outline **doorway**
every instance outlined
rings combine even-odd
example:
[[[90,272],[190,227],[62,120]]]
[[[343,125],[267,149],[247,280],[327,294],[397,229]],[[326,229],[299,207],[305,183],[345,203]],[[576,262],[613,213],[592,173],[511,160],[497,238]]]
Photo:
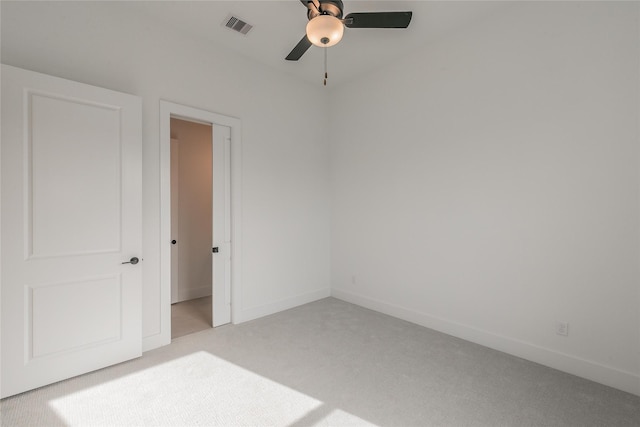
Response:
[[[171,279],[171,339],[207,329],[212,327],[212,262],[213,174],[213,128],[211,124],[199,123],[172,117],[170,121],[171,145]]]
[[[160,104],[160,248],[160,330],[155,334],[146,337],[143,341],[143,351],[171,343],[171,311],[172,245],[171,184],[171,118],[212,126],[213,155],[213,182],[213,216],[212,241],[209,254],[212,258],[212,322],[213,328],[230,322],[236,323],[242,320],[239,310],[241,303],[241,241],[241,216],[242,209],[241,184],[242,170],[241,121],[235,118],[162,100]]]

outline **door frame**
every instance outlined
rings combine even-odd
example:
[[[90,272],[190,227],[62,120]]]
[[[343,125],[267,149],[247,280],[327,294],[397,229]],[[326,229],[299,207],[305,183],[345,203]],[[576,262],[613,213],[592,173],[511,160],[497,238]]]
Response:
[[[241,290],[241,216],[242,210],[241,199],[241,157],[242,151],[241,128],[241,119],[179,104],[164,100],[160,100],[160,305],[160,332],[155,340],[148,340],[143,344],[144,350],[153,348],[171,343],[171,217],[170,158],[170,121],[171,117],[207,124],[214,126],[219,125],[226,126],[231,129],[231,155],[230,191],[231,205],[230,209],[231,245],[231,269],[230,273],[231,281],[231,324],[239,323]]]

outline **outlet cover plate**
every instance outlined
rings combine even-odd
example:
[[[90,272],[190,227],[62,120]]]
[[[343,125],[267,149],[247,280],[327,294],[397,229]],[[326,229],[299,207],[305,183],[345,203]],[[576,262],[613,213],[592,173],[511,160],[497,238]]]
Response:
[[[567,322],[556,321],[555,326],[556,334],[559,335],[564,336],[568,336],[569,332],[569,323]]]

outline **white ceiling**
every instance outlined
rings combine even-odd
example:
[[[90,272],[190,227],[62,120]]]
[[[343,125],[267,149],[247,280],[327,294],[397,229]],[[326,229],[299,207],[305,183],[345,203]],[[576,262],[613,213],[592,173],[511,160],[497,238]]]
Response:
[[[194,37],[235,52],[303,80],[321,85],[323,74],[323,49],[312,46],[299,61],[285,61],[285,57],[304,34],[307,21],[306,9],[299,0],[271,0],[237,1],[162,1],[126,2],[128,11],[189,34]],[[372,1],[344,0],[344,13],[370,11],[413,11],[412,21],[408,29],[345,29],[344,39],[337,45],[328,49],[329,84],[335,87],[367,72],[383,66],[448,33],[459,30],[473,21],[485,18],[497,7],[504,7],[505,2],[473,1]],[[230,30],[221,24],[230,13],[255,26],[247,36]]]

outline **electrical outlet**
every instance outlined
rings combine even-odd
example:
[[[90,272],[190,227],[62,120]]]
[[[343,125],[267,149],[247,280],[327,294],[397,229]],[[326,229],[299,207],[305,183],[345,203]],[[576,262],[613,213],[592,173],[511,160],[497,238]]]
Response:
[[[556,321],[555,326],[556,334],[559,335],[564,336],[568,336],[569,332],[569,323],[567,322]]]

